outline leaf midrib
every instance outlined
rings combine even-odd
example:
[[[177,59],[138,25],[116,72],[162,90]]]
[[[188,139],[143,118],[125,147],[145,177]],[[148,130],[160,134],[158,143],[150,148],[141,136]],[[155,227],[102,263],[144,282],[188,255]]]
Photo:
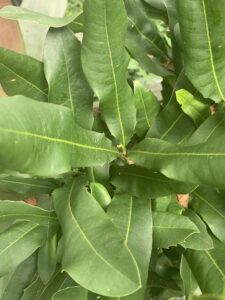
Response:
[[[5,248],[4,249],[0,251],[0,256],[5,252],[11,247],[15,244],[20,240],[22,239],[28,234],[40,225],[36,224],[30,228],[28,228],[30,229],[26,231],[11,243]]]
[[[91,146],[86,145],[73,142],[74,141],[65,140],[57,138],[50,137],[32,133],[30,132],[19,131],[17,130],[5,128],[0,128],[0,131],[16,134],[28,136],[30,136],[34,138],[37,138],[54,142],[63,143],[71,145],[78,147],[95,150],[98,151],[104,151],[118,154],[119,153],[115,150],[112,150],[104,148],[97,147]]]
[[[23,182],[19,182],[12,180],[0,179],[0,182],[3,182],[16,184],[25,185],[35,187],[46,189],[47,187],[47,189],[51,189],[53,187],[49,186],[35,184],[33,183],[34,184]]]
[[[71,187],[68,198],[68,208],[72,219],[75,225],[78,229],[81,234],[91,249],[92,249],[96,256],[98,256],[100,259],[101,260],[113,270],[121,274],[124,278],[124,276],[132,282],[136,284],[136,282],[134,282],[119,270],[117,269],[106,260],[95,248],[89,240],[80,226],[78,222],[73,213],[71,205],[71,198],[73,190],[75,183],[75,179]],[[125,248],[129,249],[128,247]],[[124,296],[126,296],[125,294]]]
[[[3,67],[5,67],[8,71],[12,73],[23,81],[25,82],[32,87],[45,96],[48,97],[48,95],[42,90],[37,86],[31,82],[27,80],[23,77],[21,76],[10,68],[4,64],[2,63],[0,63]]]
[[[124,129],[122,121],[120,109],[119,102],[119,96],[117,82],[114,65],[112,55],[111,45],[110,44],[108,31],[107,20],[106,4],[106,0],[104,0],[104,19],[106,38],[107,44],[110,60],[110,64],[111,66],[113,79],[115,90],[116,104],[118,117],[121,131],[122,138],[122,142],[124,147],[126,146],[126,141],[125,136]]]
[[[202,0],[203,11],[205,23],[207,39],[208,43],[210,58],[211,65],[214,79],[219,93],[223,100],[225,101],[225,97],[222,91],[218,80],[216,71],[214,61],[212,48],[210,35],[208,22],[207,17],[207,13],[205,4],[205,0]]]

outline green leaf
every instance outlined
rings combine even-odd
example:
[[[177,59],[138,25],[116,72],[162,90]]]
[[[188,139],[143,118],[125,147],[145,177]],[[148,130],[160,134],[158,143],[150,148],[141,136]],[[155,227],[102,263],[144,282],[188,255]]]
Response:
[[[56,234],[51,237],[47,239],[46,243],[39,249],[38,256],[38,273],[43,283],[46,284],[48,283],[55,270],[57,261],[57,234]]]
[[[92,196],[94,197],[101,206],[101,207],[105,209],[111,202],[111,198],[107,190],[102,184],[94,182],[93,181],[90,185],[91,191]]]
[[[175,246],[179,243],[183,242],[189,237],[195,233],[199,233],[199,231],[195,224],[190,221],[186,216],[175,214],[167,212],[153,212],[153,244],[154,248],[167,248],[171,246]]]
[[[78,14],[72,22],[67,25],[71,30],[75,33],[83,32],[84,26],[84,22],[83,18],[84,20],[83,12],[82,12]]]
[[[132,95],[132,91],[126,79],[129,57],[124,48],[127,23],[127,17],[124,5],[123,0],[106,0],[102,1],[96,0],[87,0],[84,4],[84,35],[82,45],[82,63],[85,74],[90,84],[100,101],[100,107],[105,121],[112,134],[123,147],[128,143],[133,133],[135,122],[135,109]],[[93,26],[93,24],[98,24],[98,26]]]
[[[48,32],[45,44],[44,57],[45,72],[49,87],[49,102],[66,106],[70,108],[78,125],[87,129],[91,129],[93,121],[93,93],[88,84],[83,72],[81,65],[81,44],[72,32],[67,28],[62,28],[58,29],[52,28]]]
[[[52,299],[53,295],[62,288],[67,287],[66,281],[68,280],[68,276],[64,271],[62,274],[62,269],[58,266],[56,271],[53,275],[49,282],[45,285],[44,284],[39,276],[24,290],[23,298],[22,296],[21,300],[34,300],[32,299],[47,300]]]
[[[203,251],[185,250],[184,255],[193,273],[193,274],[197,281],[202,292],[202,293],[217,294],[221,294],[223,290],[224,284],[223,280],[225,276],[225,249],[224,244],[217,240],[213,238],[214,248],[215,249]]]
[[[22,295],[21,300],[32,300],[39,296],[40,294],[40,293],[44,287],[44,285],[40,277],[36,277],[31,283],[24,291],[23,296]]]
[[[28,285],[31,279],[34,275],[36,266],[36,255],[32,255],[19,265],[13,272],[8,274],[0,279],[1,282],[3,286],[3,292],[0,296],[2,300],[20,300],[23,293],[24,288]]]
[[[5,221],[12,220],[22,219],[24,220],[31,221],[42,226],[57,225],[58,223],[55,213],[56,212],[45,210],[39,207],[30,205],[22,201],[15,201],[1,200],[0,203],[0,223],[7,222]]]
[[[113,198],[112,202],[109,207],[107,213],[122,236],[126,244],[129,248],[133,254],[137,262],[140,272],[143,287],[135,293],[123,298],[126,300],[133,300],[137,299],[141,300],[145,298],[144,297],[147,281],[148,275],[148,269],[150,260],[152,245],[152,219],[151,204],[150,200],[146,200],[135,198],[127,194],[118,194]]]
[[[36,224],[29,222],[23,221],[14,224],[4,232],[0,233],[0,277],[3,276],[11,271],[15,268],[22,262],[26,259],[38,248],[43,244],[46,238],[46,229]]]
[[[148,137],[157,138],[175,143],[181,142],[184,138],[194,130],[194,124],[188,116],[183,113],[179,105],[176,100],[175,91],[181,88],[184,88],[192,91],[193,89],[191,85],[185,76],[184,69],[178,77],[175,84],[173,89],[172,94],[166,95],[169,99],[167,104],[163,110],[159,114],[155,119],[150,129],[147,134]]]
[[[146,54],[150,54],[158,58],[164,62],[169,60],[167,53],[165,44],[163,39],[160,35],[156,25],[152,19],[148,18],[142,10],[137,0],[132,1],[126,0],[124,1],[128,16],[128,21],[127,39],[133,41],[137,44],[141,45],[141,47],[145,50]]]
[[[63,289],[59,290],[58,292],[53,295],[52,300],[61,300],[70,299],[83,300],[87,300],[88,298],[88,291],[81,287],[77,286],[78,287],[70,287]]]
[[[185,295],[187,299],[190,299],[190,296],[194,294],[194,293],[198,288],[198,284],[187,262],[187,261],[183,255],[182,255],[180,267],[180,271],[181,277],[183,281],[184,287]]]
[[[40,101],[47,101],[48,97],[48,87],[47,83],[45,79],[43,68],[43,64],[37,60],[31,57],[17,53],[2,47],[0,47],[0,83],[8,96],[12,96],[20,94]]]
[[[193,120],[197,127],[203,123],[207,117],[208,118],[211,114],[210,108],[208,105],[204,104],[199,101],[195,99],[193,95],[187,91],[183,89],[182,89],[176,92],[176,94],[177,100],[185,114],[186,114]]]
[[[224,75],[225,61],[224,49],[225,45],[225,17],[222,12],[225,8],[225,2],[222,0],[215,1],[211,0],[191,0],[187,2],[182,0],[176,0],[180,27],[183,41],[185,46],[184,51],[185,67],[188,77],[196,88],[202,93],[205,98],[210,98],[218,102],[225,99],[225,79]]]
[[[159,61],[153,58],[148,57],[145,52],[141,45],[129,39],[126,39],[125,44],[126,47],[131,57],[132,57],[140,64],[141,68],[145,70],[146,71],[159,76],[171,76],[174,74],[173,73],[169,71],[164,67],[161,65]]]
[[[13,6],[6,6],[0,10],[0,17],[13,20],[31,21],[43,25],[54,27],[56,28],[65,26],[72,22],[77,16],[77,14],[76,13],[70,16],[69,16],[62,18],[56,18],[35,12],[25,8]]]
[[[98,182],[102,184],[107,187],[108,187],[109,183],[109,164],[106,164],[102,166],[91,167],[87,168],[86,172],[87,174],[88,180],[91,182]]]
[[[213,142],[215,138],[215,137],[220,136],[223,134],[224,128],[225,116],[223,109],[206,119],[204,123],[202,123],[200,127],[196,130],[186,143],[185,145],[190,146],[188,145],[193,145],[205,142],[209,139]]]
[[[213,242],[210,236],[207,231],[206,225],[204,223],[201,219],[194,211],[188,209],[184,211],[183,215],[184,215],[190,219],[197,227],[200,233],[191,235],[191,236],[186,239],[185,242],[181,243],[181,247],[182,246],[185,248],[189,248],[197,250],[208,250],[213,248]]]
[[[195,186],[191,184],[181,183],[170,179],[159,173],[153,172],[148,170],[144,168],[133,165],[127,166],[112,166],[110,170],[111,179],[111,183],[123,191],[131,194],[141,198],[143,197],[148,199],[151,198],[155,198],[173,194],[185,194],[191,192]]]
[[[1,134],[0,143],[0,162],[2,168],[8,169],[40,176],[50,176],[70,171],[71,167],[77,167],[99,165],[111,160],[116,157],[118,152],[112,145],[110,141],[105,138],[103,134],[91,132],[81,128],[74,123],[71,110],[57,105],[33,101],[22,96],[16,96],[8,99],[0,98],[0,130]]]
[[[16,192],[24,194],[30,193],[35,194],[50,194],[53,190],[59,186],[59,182],[58,184],[57,181],[50,179],[32,178],[28,178],[9,176],[3,176],[5,177],[0,177],[0,189],[4,189],[16,191]]]
[[[162,20],[163,21],[167,24],[168,22],[168,17],[165,6],[165,2],[162,0],[136,0],[137,2],[141,7],[145,13],[149,18],[158,19]]]
[[[206,187],[202,187],[197,189],[194,193],[194,197],[191,202],[191,206],[201,217],[207,224],[215,236],[223,242],[225,243],[225,234],[224,230],[220,230],[225,227],[225,204],[224,199],[225,195],[225,191]]]
[[[146,92],[144,85],[139,82],[140,81],[135,81],[134,84],[134,95],[136,110],[136,117],[137,121],[136,126],[136,132],[138,136],[142,137],[150,127],[153,121],[160,111],[161,107],[158,100],[155,96],[150,90]]]
[[[152,207],[153,211],[163,212],[167,212],[181,215],[184,209],[180,204],[177,198],[175,194],[167,196],[156,198],[157,199],[152,199]]]
[[[84,177],[80,177],[68,184],[63,188],[59,189],[54,192],[54,202],[57,214],[62,227],[63,235],[63,249],[64,247],[62,266],[65,271],[77,282],[89,290],[107,296],[124,296],[132,293],[141,288],[140,279],[136,261],[128,248],[124,243],[122,238],[118,234],[110,219],[105,215],[104,211],[92,196],[87,191],[85,187],[86,180]],[[91,278],[88,274],[92,274]]]
[[[225,153],[224,145],[221,141],[222,136],[214,138],[213,143],[209,140],[207,142],[196,145],[190,146],[175,145],[167,142],[156,139],[147,138],[133,148],[129,155],[130,159],[139,165],[152,170],[160,172],[169,178],[185,182],[191,182],[196,184],[213,185],[220,188],[225,188],[224,179],[225,175],[223,165],[224,165]],[[201,176],[198,175],[201,171]]]
[[[45,26],[33,21],[26,21],[20,20],[19,25],[24,41],[26,50],[26,54],[31,56],[41,61],[43,60],[43,55],[44,45],[47,33],[49,29],[49,26]],[[44,14],[48,16],[55,17],[64,17],[67,5],[67,0],[53,0],[55,1],[47,0],[36,0],[32,1],[28,0],[23,0],[20,6],[29,10],[35,11],[37,13]]]
[[[201,296],[193,296],[189,299],[192,300],[224,300],[224,297],[217,295],[203,295]]]

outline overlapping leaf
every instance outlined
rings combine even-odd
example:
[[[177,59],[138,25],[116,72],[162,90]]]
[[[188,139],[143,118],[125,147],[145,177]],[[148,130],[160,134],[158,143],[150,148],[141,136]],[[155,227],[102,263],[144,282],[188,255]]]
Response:
[[[17,268],[10,273],[0,279],[0,284],[3,288],[2,293],[0,293],[1,300],[9,300],[13,299],[16,300],[20,300],[24,290],[30,282],[31,278],[34,276],[36,267],[36,255],[34,254],[21,263]]]
[[[177,100],[179,104],[181,104],[182,109],[184,112],[186,114],[193,120],[196,125],[197,126],[198,126],[205,121],[205,119],[211,115],[210,107],[207,105],[195,99],[193,95],[187,91],[183,89],[182,89],[176,92],[176,94]]]
[[[183,242],[180,244],[185,248],[189,248],[197,250],[208,250],[213,248],[213,242],[209,234],[208,234],[206,226],[199,216],[193,211],[191,210],[187,210],[182,214],[184,215],[190,219],[197,227],[199,231],[199,234],[194,234],[189,237]]]
[[[85,177],[79,177],[61,189],[54,191],[54,202],[57,214],[62,227],[63,235],[63,251],[62,268],[77,282],[89,290],[107,296],[124,296],[132,293],[141,288],[141,281],[136,261],[130,251],[124,243],[108,216],[106,216],[103,210],[93,197],[89,194],[84,186],[86,182]]]
[[[198,283],[200,288],[203,293],[214,294],[221,294],[223,290],[224,282],[223,282],[225,275],[225,265],[224,261],[225,253],[225,249],[224,244],[217,240],[213,238],[214,249],[203,251],[185,250],[184,255]]]
[[[182,215],[175,214],[167,212],[153,212],[153,244],[154,248],[167,248],[171,246],[175,246],[179,243],[183,242],[189,237],[194,234],[198,234],[199,231],[195,224],[191,222],[188,218]]]
[[[135,90],[134,92],[136,112],[137,123],[136,124],[136,132],[138,136],[142,137],[150,127],[153,121],[160,111],[161,107],[158,100],[155,96],[151,91],[146,91],[145,88],[140,82],[136,81],[134,86]]]
[[[223,190],[219,190],[206,187],[202,187],[197,189],[194,193],[194,198],[191,203],[191,207],[198,213],[207,224],[215,236],[225,243],[225,234],[224,230],[220,230],[225,227],[225,203],[224,201],[225,193]]]

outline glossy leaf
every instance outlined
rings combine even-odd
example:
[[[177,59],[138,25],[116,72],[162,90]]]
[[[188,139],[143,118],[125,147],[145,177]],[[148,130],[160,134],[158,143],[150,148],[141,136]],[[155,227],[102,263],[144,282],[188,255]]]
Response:
[[[93,181],[90,185],[91,191],[92,196],[96,199],[101,206],[101,207],[105,209],[111,202],[111,198],[107,190],[102,184],[94,182]]]
[[[182,109],[184,112],[186,114],[193,120],[197,127],[208,117],[211,115],[210,107],[208,105],[204,104],[199,101],[195,99],[193,95],[187,91],[183,89],[182,89],[176,92],[176,94],[177,100],[179,104],[181,104]]]
[[[213,239],[215,249],[203,251],[187,250],[184,253],[184,255],[193,273],[193,274],[197,281],[202,292],[202,293],[215,294],[222,294],[224,284],[223,280],[225,275],[225,265],[224,261],[225,253],[225,249],[224,244],[217,240]]]
[[[49,102],[69,107],[72,111],[74,118],[78,125],[87,129],[91,129],[93,121],[93,93],[88,84],[83,72],[81,65],[81,47],[80,43],[73,33],[67,28],[56,29],[52,28],[48,32],[45,44],[44,60],[46,77],[49,85]]]
[[[196,88],[202,93],[205,98],[210,98],[218,102],[225,99],[225,86],[224,71],[225,65],[224,60],[225,34],[225,17],[223,13],[221,13],[225,8],[225,4],[223,0],[214,1],[212,0],[191,0],[187,2],[182,0],[176,0],[180,27],[183,41],[185,46],[184,49],[185,67],[188,77]]]
[[[62,289],[58,291],[58,292],[53,295],[52,300],[59,300],[70,299],[83,300],[87,300],[88,298],[88,291],[81,287],[67,287],[69,288]]]
[[[194,234],[200,233],[195,224],[190,221],[186,216],[175,214],[167,212],[153,212],[153,244],[154,248],[167,248],[171,246],[175,246],[179,243],[183,242],[189,237]]]
[[[110,219],[105,214],[103,210],[93,197],[89,194],[84,186],[86,182],[85,177],[80,177],[67,185],[63,188],[59,189],[54,192],[54,202],[57,214],[62,227],[63,235],[63,254],[62,267],[76,282],[91,291],[107,296],[124,296],[132,293],[139,289],[141,285],[138,268],[133,256],[125,244],[124,246],[123,240],[118,234]],[[88,276],[91,272],[92,276]]]
[[[8,96],[12,96],[20,94],[40,101],[47,101],[48,97],[48,88],[47,83],[44,76],[43,65],[42,63],[31,57],[21,54],[12,51],[2,47],[0,47],[0,83]]]
[[[127,194],[119,194],[114,197],[112,202],[108,209],[107,213],[120,233],[124,239],[125,243],[129,248],[133,254],[137,262],[140,272],[143,287],[138,291],[124,298],[124,300],[133,300],[137,299],[141,300],[144,299],[145,291],[147,283],[148,273],[148,268],[150,260],[152,245],[152,219],[151,204],[150,200],[146,200],[135,198]]]
[[[225,234],[223,230],[221,230],[225,225],[225,204],[224,200],[225,192],[221,190],[213,189],[205,187],[202,187],[197,189],[194,193],[194,198],[191,202],[191,206],[201,217],[207,224],[215,236],[225,243]]]
[[[23,222],[16,223],[9,228],[5,231],[0,234],[0,276],[3,276],[11,271],[15,268],[22,262],[26,259],[38,248],[43,244],[46,238],[46,231],[44,227],[41,227],[36,224],[30,222],[22,221]]]
[[[0,143],[1,144],[0,157],[1,167],[4,168],[41,176],[50,176],[70,171],[71,167],[76,167],[98,165],[105,163],[117,156],[117,151],[103,135],[85,130],[74,123],[72,113],[69,109],[53,104],[37,102],[21,96],[16,96],[6,100],[4,98],[0,99],[0,116],[1,114],[0,127],[1,136]]]
[[[43,283],[46,284],[48,283],[55,270],[57,261],[57,236],[56,234],[51,237],[49,237],[44,245],[39,249],[38,256],[38,273]]]
[[[15,201],[1,200],[0,203],[0,223],[10,220],[22,219],[24,220],[31,221],[42,226],[47,226],[50,224],[55,225],[59,224],[56,217],[55,212],[42,209],[42,208],[30,205],[22,201]]]
[[[162,173],[169,178],[187,182],[192,182],[196,184],[213,185],[217,187],[224,188],[225,186],[223,178],[225,174],[223,166],[225,157],[224,147],[221,143],[221,136],[214,139],[213,143],[209,140],[206,142],[201,144],[190,146],[175,145],[170,143],[155,139],[147,138],[136,146],[133,149],[129,154],[130,159],[139,165]],[[202,176],[198,176],[200,172]]]
[[[56,180],[33,178],[28,178],[9,176],[3,176],[5,177],[0,177],[0,189],[4,189],[11,190],[15,191],[19,193],[24,193],[24,194],[28,193],[39,194],[47,194],[51,193],[54,189],[58,187],[59,185]]]
[[[155,198],[173,194],[184,194],[188,193],[193,190],[195,186],[191,184],[186,184],[175,181],[170,179],[159,173],[150,171],[144,168],[133,165],[128,166],[112,166],[110,170],[111,183],[123,191],[129,193],[138,197],[151,198]]]
[[[155,96],[150,90],[146,92],[144,85],[137,81],[135,81],[134,86],[134,95],[136,111],[136,117],[137,121],[135,131],[136,129],[136,134],[141,137],[143,136],[150,127],[153,121],[160,111],[161,107],[158,100]]]
[[[191,236],[186,239],[185,242],[181,243],[181,245],[185,248],[189,248],[197,250],[208,250],[213,248],[213,242],[210,236],[207,231],[206,225],[204,223],[201,219],[194,211],[188,209],[182,214],[185,216],[189,218],[197,227],[200,233],[191,235]]]
[[[57,28],[65,26],[72,22],[76,17],[77,15],[76,13],[70,16],[69,16],[62,18],[56,18],[52,17],[32,11],[28,9],[22,7],[6,6],[4,8],[0,10],[0,17],[8,19],[15,20],[30,21],[38,23],[42,25],[45,25]]]
[[[36,264],[36,255],[32,255],[20,264],[13,272],[8,274],[0,279],[4,288],[3,292],[0,296],[1,296],[1,300],[9,300],[13,299],[16,300],[20,300],[23,293],[24,288],[28,285],[32,277],[34,276]]]
[[[132,91],[126,80],[126,75],[129,58],[124,48],[127,23],[126,11],[122,0],[106,0],[102,1],[94,0],[87,0],[84,4],[84,35],[82,45],[82,63],[85,74],[90,84],[100,101],[100,107],[105,121],[112,135],[116,137],[117,141],[125,147],[133,133],[135,122],[135,109],[133,100]],[[94,27],[93,24],[99,24]]]

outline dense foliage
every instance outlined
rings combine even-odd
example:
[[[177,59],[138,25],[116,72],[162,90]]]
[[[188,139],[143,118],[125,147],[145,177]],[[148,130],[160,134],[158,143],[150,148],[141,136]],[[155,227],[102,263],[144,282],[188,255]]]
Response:
[[[50,27],[46,38],[42,61],[0,47],[0,82],[8,98],[0,98],[0,279],[1,300],[65,299],[88,300],[99,299],[132,300],[168,299],[184,296],[188,299],[223,299],[225,268],[225,146],[223,140],[225,133],[225,114],[224,110],[225,90],[225,0],[84,0],[83,13],[69,13],[63,18],[54,18],[39,14],[20,7],[5,7],[0,12],[1,17],[16,20],[28,20]],[[159,100],[149,88],[148,74],[153,74],[162,79],[162,91]],[[129,65],[130,58],[137,69]]]

